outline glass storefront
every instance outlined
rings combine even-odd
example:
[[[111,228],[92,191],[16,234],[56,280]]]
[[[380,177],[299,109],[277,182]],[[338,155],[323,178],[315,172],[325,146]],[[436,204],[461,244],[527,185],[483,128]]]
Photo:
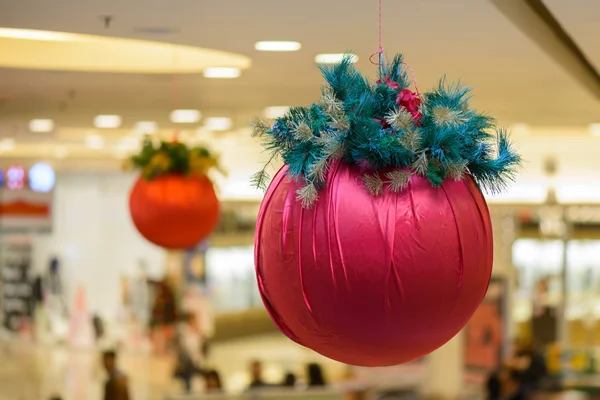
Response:
[[[206,254],[207,278],[211,292],[212,304],[217,313],[235,312],[262,306],[262,302],[258,292],[254,267],[254,253],[253,246],[237,246],[233,247],[210,247]]]
[[[513,261],[517,275],[517,288],[513,301],[513,319],[517,324],[522,326],[531,320],[529,327],[525,327],[524,331],[535,336],[536,323],[541,324],[539,328],[548,331],[555,330],[543,342],[552,340],[552,336],[559,336],[559,332],[564,332],[564,344],[568,346],[588,346],[600,344],[600,338],[596,332],[596,324],[600,314],[600,240],[584,239],[569,240],[565,242],[561,240],[527,239],[519,239],[514,242],[512,250]],[[561,312],[563,305],[565,309],[564,319]]]

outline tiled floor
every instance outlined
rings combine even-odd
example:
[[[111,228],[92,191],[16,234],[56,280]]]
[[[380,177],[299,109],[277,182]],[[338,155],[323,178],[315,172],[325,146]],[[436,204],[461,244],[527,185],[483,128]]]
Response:
[[[37,346],[26,342],[0,341],[0,400],[48,400],[53,395],[61,395],[63,400],[100,400],[104,377],[100,364],[99,352],[92,350],[78,350],[61,347]],[[302,364],[313,360],[314,355],[301,349],[297,352],[285,351],[285,346],[278,346],[276,338],[269,337],[229,343],[225,346],[215,346],[213,353],[217,366],[229,387],[229,391],[235,391],[236,386],[245,387],[245,368],[249,360],[258,354],[269,364],[278,364],[294,367],[292,361]],[[132,398],[136,400],[164,400],[167,393],[177,393],[180,385],[171,378],[173,369],[172,360],[167,357],[150,356],[142,353],[125,352],[120,357],[120,367],[129,376]],[[545,395],[540,399],[581,400],[586,398],[575,394],[552,396]],[[278,376],[274,371],[273,380]],[[269,376],[269,368],[264,372]],[[401,375],[407,375],[405,370]]]
[[[93,400],[100,399],[104,376],[99,364],[99,357],[97,351],[87,350],[69,350],[62,348],[37,347],[30,344],[20,343],[2,343],[0,350],[0,400],[45,400],[58,393],[65,400]],[[129,371],[132,397],[137,400],[156,400],[163,399],[165,394],[177,390],[177,384],[171,380],[171,361],[167,358],[149,357],[144,355],[124,354],[120,362],[124,370]]]
[[[65,347],[36,345],[26,342],[18,342],[0,336],[0,400],[48,400],[51,395],[58,394],[65,400],[93,400],[100,399],[104,376],[100,363],[99,351],[70,349]],[[250,361],[259,357],[265,362],[265,375],[268,380],[276,382],[280,380],[284,369],[302,373],[303,367],[307,362],[319,362],[326,365],[332,378],[336,375],[336,371],[345,367],[328,360],[294,344],[280,335],[265,335],[267,336],[227,342],[224,346],[219,343],[211,347],[210,366],[220,372],[227,392],[234,393],[244,389],[247,384],[247,369]],[[177,393],[180,389],[179,384],[172,379],[173,361],[167,357],[150,356],[141,352],[122,352],[119,362],[121,368],[129,377],[131,392],[134,400],[163,400],[166,393]]]

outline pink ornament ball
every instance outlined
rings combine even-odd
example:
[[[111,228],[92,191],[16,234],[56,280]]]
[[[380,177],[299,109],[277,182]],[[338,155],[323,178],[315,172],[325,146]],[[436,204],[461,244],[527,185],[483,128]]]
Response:
[[[295,192],[303,186],[286,175],[287,167],[282,168],[271,183],[260,209],[255,238],[255,260],[259,289],[266,307],[277,327],[293,341],[337,361],[358,366],[385,366],[401,364],[425,356],[447,342],[463,328],[484,298],[492,271],[493,242],[490,216],[484,197],[469,175],[460,181],[446,180],[440,188],[434,188],[424,177],[413,175],[407,187],[398,193],[386,189],[377,197],[365,190],[359,169],[337,161],[329,170],[326,187],[320,191],[318,201],[309,209],[303,207]]]

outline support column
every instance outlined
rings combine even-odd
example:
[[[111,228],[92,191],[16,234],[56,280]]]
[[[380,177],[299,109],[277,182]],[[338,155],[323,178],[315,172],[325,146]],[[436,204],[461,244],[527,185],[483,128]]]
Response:
[[[442,347],[426,357],[427,367],[427,378],[425,382],[424,391],[425,395],[429,398],[438,400],[458,400],[464,387],[464,332],[462,331]]]

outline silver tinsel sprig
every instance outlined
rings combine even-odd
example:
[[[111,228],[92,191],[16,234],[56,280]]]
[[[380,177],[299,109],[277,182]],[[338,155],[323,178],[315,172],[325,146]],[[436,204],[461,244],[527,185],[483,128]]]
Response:
[[[374,173],[372,174],[366,174],[362,176],[362,179],[365,187],[372,195],[377,196],[383,194],[383,187],[384,183],[378,173]]]
[[[350,128],[350,124],[346,116],[341,114],[340,115],[332,116],[331,117],[333,121],[331,125],[336,131],[343,132],[348,131]]]
[[[431,116],[434,124],[441,127],[446,126],[455,126],[460,124],[464,120],[461,116],[461,111],[453,110],[447,107],[443,106],[434,106],[431,112]]]
[[[250,121],[250,125],[253,129],[252,137],[259,137],[265,135],[270,128],[270,126],[266,120],[262,118],[258,117],[255,118],[254,118]]]
[[[306,121],[301,121],[293,126],[293,131],[292,131],[295,138],[300,141],[310,141],[314,136],[314,134],[311,128]]]
[[[309,167],[309,176],[313,179],[320,183],[325,183],[329,164],[328,158],[323,157],[319,159]]]
[[[425,151],[421,152],[416,161],[413,163],[412,167],[412,171],[416,174],[423,176],[426,175],[427,171],[429,167],[429,161],[427,155]]]
[[[333,117],[339,117],[342,112],[343,114],[343,104],[336,96],[332,88],[328,86],[323,86],[321,92],[321,97],[318,104],[321,109],[328,114]]]
[[[388,113],[385,117],[386,122],[389,123],[391,127],[397,131],[409,128],[412,124],[413,118],[411,113],[404,109],[394,109]]]
[[[448,175],[450,178],[456,181],[461,181],[459,180],[465,179],[464,178],[468,172],[467,165],[469,164],[465,161],[463,161],[459,163],[449,163],[447,167]]]
[[[301,201],[304,208],[308,208],[312,207],[318,198],[318,190],[313,182],[307,182],[305,186],[300,189],[296,191],[297,197],[296,196],[297,201]]]
[[[410,171],[402,170],[394,170],[386,173],[386,178],[389,179],[389,186],[390,190],[397,193],[407,187],[410,181],[411,175]]]
[[[318,143],[323,146],[323,151],[327,159],[337,159],[342,157],[344,153],[343,137],[343,133],[339,132],[330,133],[324,134],[318,139]]]
[[[399,143],[410,151],[416,153],[421,145],[422,136],[420,132],[417,128],[412,127],[407,130],[405,130],[403,134],[398,139]]]

